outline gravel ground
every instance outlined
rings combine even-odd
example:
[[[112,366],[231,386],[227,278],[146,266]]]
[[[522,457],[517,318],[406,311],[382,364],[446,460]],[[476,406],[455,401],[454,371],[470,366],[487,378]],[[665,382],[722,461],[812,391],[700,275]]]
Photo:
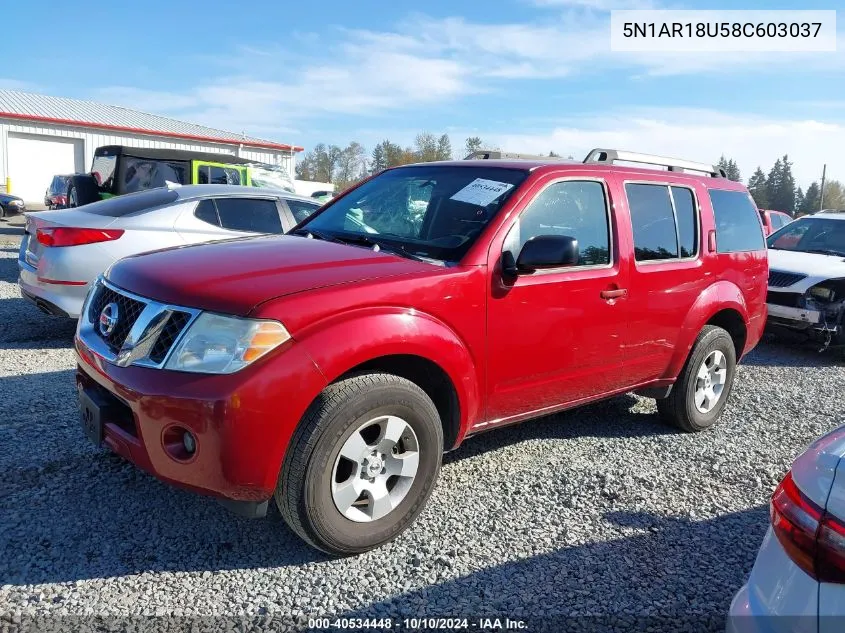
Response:
[[[88,444],[77,424],[71,344],[73,325],[45,316],[19,298],[16,284],[17,237],[0,234],[0,585],[0,628],[34,615],[69,626],[75,616],[159,616],[157,627],[190,615],[258,618],[258,626],[272,616],[342,614],[360,617],[382,615],[568,617],[567,623],[597,623],[580,616],[615,616],[605,628],[635,626],[631,617],[674,616],[667,629],[719,630],[731,599],[749,572],[767,525],[767,499],[794,457],[813,439],[841,423],[845,409],[845,372],[838,358],[809,349],[768,343],[760,346],[740,367],[730,405],[717,429],[700,435],[683,435],[659,423],[653,401],[627,396],[562,415],[479,436],[446,457],[438,487],[419,521],[394,543],[356,558],[332,560],[304,546],[286,527],[274,509],[266,520],[247,520],[230,515],[212,501],[164,485],[113,456]],[[562,621],[544,620],[552,630]]]

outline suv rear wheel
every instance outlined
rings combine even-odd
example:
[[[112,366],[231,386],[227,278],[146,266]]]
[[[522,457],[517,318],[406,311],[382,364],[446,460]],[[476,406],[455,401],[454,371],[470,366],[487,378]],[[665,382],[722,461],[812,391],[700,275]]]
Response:
[[[439,472],[443,449],[442,427],[435,405],[422,389],[408,380],[388,374],[365,374],[351,377],[328,386],[306,413],[289,445],[275,495],[277,506],[291,529],[316,548],[335,555],[350,555],[370,550],[391,540],[410,525],[422,510],[432,491]]]
[[[703,328],[694,345],[683,369],[669,396],[657,402],[658,411],[663,418],[687,432],[696,432],[706,430],[714,424],[724,409],[732,387],[736,365],[736,354],[733,341],[727,331],[717,326],[708,325]]]

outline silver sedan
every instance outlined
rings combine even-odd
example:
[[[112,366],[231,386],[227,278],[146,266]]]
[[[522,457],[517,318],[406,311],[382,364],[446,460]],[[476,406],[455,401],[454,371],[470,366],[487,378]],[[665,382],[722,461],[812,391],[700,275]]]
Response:
[[[226,185],[191,185],[178,187],[153,189],[100,201],[77,209],[28,213],[26,231],[19,253],[19,285],[22,295],[46,313],[77,319],[89,285],[114,262],[127,256],[169,247],[256,235],[286,232],[319,208],[320,203],[315,200],[276,190]]]

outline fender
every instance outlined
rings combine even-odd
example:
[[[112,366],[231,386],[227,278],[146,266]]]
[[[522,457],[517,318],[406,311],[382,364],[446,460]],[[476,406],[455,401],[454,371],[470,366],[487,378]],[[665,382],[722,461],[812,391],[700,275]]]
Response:
[[[679,375],[694,343],[701,330],[715,314],[726,309],[732,309],[739,313],[745,324],[747,331],[750,326],[746,302],[741,290],[734,284],[728,281],[719,281],[705,289],[690,309],[686,316],[676,341],[674,354],[664,377],[674,379]]]
[[[472,422],[480,418],[482,405],[480,385],[483,377],[479,373],[479,363],[473,358],[467,345],[448,325],[431,315],[412,309],[396,307],[371,307],[344,313],[311,326],[296,335],[297,343],[304,348],[329,383],[360,364],[386,356],[397,355],[419,356],[436,364],[448,375],[456,391],[460,412],[459,444]]]

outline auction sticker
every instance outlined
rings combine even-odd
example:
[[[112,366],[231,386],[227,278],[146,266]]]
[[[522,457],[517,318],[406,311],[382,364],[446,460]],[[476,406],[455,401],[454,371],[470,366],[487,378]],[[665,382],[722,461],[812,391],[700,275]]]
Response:
[[[453,195],[450,199],[480,206],[486,206],[504,193],[513,188],[514,184],[500,182],[481,178],[477,178],[466,186]]]

